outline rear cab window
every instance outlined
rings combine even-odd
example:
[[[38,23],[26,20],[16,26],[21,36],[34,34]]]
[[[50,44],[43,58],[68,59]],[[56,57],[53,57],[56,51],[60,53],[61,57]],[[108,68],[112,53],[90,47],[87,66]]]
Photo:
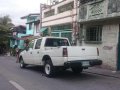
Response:
[[[47,38],[45,43],[45,47],[52,47],[65,46],[70,46],[70,45],[67,39],[63,39],[55,38]]]

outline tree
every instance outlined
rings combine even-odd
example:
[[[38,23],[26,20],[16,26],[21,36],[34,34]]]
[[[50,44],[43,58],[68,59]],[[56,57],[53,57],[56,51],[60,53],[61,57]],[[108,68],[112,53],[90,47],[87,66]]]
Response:
[[[8,47],[9,45],[9,41],[11,33],[10,28],[11,28],[15,25],[12,24],[12,22],[11,18],[7,15],[7,16],[0,17],[0,46],[3,47]]]

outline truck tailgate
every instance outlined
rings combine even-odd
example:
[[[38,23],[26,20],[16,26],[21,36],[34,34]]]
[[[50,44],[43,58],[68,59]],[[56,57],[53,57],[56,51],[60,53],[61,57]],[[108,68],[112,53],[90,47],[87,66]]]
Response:
[[[93,60],[91,59],[97,59],[98,57],[97,52],[97,48],[95,47],[79,46],[69,46],[71,47],[67,47],[68,53],[68,61],[81,60],[91,60],[89,59]]]

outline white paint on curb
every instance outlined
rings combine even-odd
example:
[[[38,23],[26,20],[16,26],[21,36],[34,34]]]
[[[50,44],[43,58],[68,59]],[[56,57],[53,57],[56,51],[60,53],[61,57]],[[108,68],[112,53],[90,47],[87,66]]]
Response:
[[[11,80],[11,81],[8,82],[10,83],[19,90],[26,90],[24,88],[17,83]]]

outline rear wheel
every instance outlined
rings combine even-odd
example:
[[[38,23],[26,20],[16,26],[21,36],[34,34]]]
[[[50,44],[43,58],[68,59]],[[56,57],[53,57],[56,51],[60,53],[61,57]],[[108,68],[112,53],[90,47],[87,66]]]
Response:
[[[73,67],[71,68],[74,73],[77,74],[81,73],[83,70],[83,68],[75,67]]]
[[[54,67],[51,61],[50,60],[46,60],[48,61],[45,61],[44,66],[44,71],[46,76],[49,77],[53,77],[55,72],[55,71]]]
[[[26,66],[26,65],[23,60],[23,58],[20,58],[20,68],[25,68]]]

